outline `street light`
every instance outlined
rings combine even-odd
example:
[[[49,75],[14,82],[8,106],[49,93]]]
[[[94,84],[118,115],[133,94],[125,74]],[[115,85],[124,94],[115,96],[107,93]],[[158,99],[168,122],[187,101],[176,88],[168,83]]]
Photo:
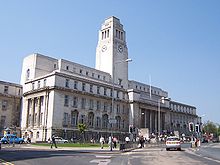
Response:
[[[170,101],[171,99],[167,97],[160,97],[162,98],[158,99],[158,140],[160,137],[160,109],[161,107],[160,106],[161,102],[164,103],[164,101]]]
[[[127,60],[117,61],[114,63],[113,62],[112,75],[112,113],[114,113],[114,77],[115,65],[119,63],[127,62],[131,62],[133,60],[131,59],[125,59]],[[111,140],[110,147],[110,151],[112,151],[112,128],[111,130]],[[112,121],[111,121],[112,123],[114,122]]]

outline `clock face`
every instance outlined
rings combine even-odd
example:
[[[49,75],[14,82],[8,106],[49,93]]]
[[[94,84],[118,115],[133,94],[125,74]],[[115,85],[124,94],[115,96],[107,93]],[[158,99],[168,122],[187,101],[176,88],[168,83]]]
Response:
[[[121,54],[123,52],[123,48],[122,45],[118,45],[118,50]]]
[[[102,52],[105,52],[107,50],[107,46],[105,45],[103,45],[102,48]]]

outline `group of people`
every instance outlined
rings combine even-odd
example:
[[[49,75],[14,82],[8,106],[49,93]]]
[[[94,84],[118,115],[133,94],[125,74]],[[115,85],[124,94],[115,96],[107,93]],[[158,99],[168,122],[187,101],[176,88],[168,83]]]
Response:
[[[116,137],[111,137],[111,135],[108,139],[108,143],[109,147],[116,148],[117,148],[117,145],[118,141]],[[101,135],[100,140],[101,149],[103,149],[105,141],[104,137],[102,136]]]

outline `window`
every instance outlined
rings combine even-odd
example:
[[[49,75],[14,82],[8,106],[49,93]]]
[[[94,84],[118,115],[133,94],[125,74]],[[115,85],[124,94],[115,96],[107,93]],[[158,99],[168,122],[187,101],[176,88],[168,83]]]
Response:
[[[93,93],[93,85],[90,85],[90,92]]]
[[[120,129],[121,122],[121,118],[119,117],[120,116],[116,117],[116,128]]]
[[[104,82],[106,79],[106,77],[104,75],[103,78]]]
[[[100,88],[101,87],[97,86],[97,94],[100,94]]]
[[[108,115],[106,114],[102,116],[102,124],[103,128],[107,128],[108,126],[108,122],[109,124],[108,119]]]
[[[106,112],[108,107],[108,106],[107,102],[104,102],[104,112]]]
[[[82,98],[81,107],[83,109],[85,109],[86,103],[86,99],[84,98]]]
[[[35,83],[33,81],[32,86],[32,90],[34,90]]]
[[[94,114],[91,112],[90,114],[89,112],[88,119],[88,123],[90,127],[93,127]]]
[[[40,81],[38,81],[38,88],[40,88]]]
[[[77,111],[73,112],[71,114],[71,124],[73,127],[77,126],[78,116],[78,115]]]
[[[86,90],[85,87],[86,89],[86,84],[84,83],[82,83],[82,91],[86,91]]]
[[[7,94],[8,94],[8,91],[9,87],[8,86],[4,86],[4,93]]]
[[[66,70],[69,70],[69,66],[66,66]]]
[[[92,99],[90,99],[90,103],[89,108],[91,110],[93,110],[94,106],[94,103]]]
[[[54,63],[54,69],[58,68],[57,67],[56,63],[55,65]]]
[[[64,106],[68,107],[69,105],[69,96],[67,95],[65,95],[64,100]]]
[[[119,98],[119,93],[121,92],[117,91],[117,98]]]
[[[122,113],[125,114],[125,105],[123,105]]]
[[[101,118],[100,117],[96,117],[96,127],[99,128],[101,127]]]
[[[122,79],[119,78],[118,80],[118,84],[121,85],[122,85]]]
[[[82,69],[80,69],[80,74],[82,74]]]
[[[105,97],[107,94],[107,90],[108,89],[104,88],[104,93]]]
[[[92,77],[94,77],[94,75],[96,74],[92,73]]]
[[[119,114],[120,112],[120,106],[121,105],[117,104],[117,112],[115,113]]]
[[[8,102],[7,100],[2,100],[2,110],[7,110]]]
[[[67,126],[68,124],[68,113],[64,112],[63,123],[64,126]]]
[[[122,120],[122,128],[125,128],[125,120]]]
[[[0,123],[3,128],[6,124],[6,116],[1,116],[1,123]]]
[[[30,69],[27,69],[26,74],[26,79],[27,81],[30,77]]]
[[[36,138],[39,138],[39,130],[36,134]]]
[[[80,122],[81,123],[83,124],[85,121],[85,115],[81,115]]]
[[[69,79],[66,79],[65,86],[67,88],[69,88]]]
[[[43,84],[45,88],[46,84],[46,79],[44,79],[44,84]]]
[[[100,101],[97,101],[97,110],[100,110],[101,106],[101,105]]]
[[[110,96],[113,97],[113,90],[111,88]]]
[[[88,76],[88,71],[86,71],[86,76]]]
[[[78,106],[78,98],[77,97],[73,97],[73,107],[77,108]]]
[[[100,75],[98,75],[98,79],[100,79]]]
[[[78,89],[78,81],[75,81],[74,84],[74,89]]]

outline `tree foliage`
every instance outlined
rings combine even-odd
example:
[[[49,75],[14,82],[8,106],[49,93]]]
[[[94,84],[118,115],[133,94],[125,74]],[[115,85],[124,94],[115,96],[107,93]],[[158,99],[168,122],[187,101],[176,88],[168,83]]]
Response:
[[[86,125],[82,123],[79,123],[77,126],[78,129],[80,133],[81,137],[81,139],[80,137],[82,143],[82,141],[85,142],[85,134],[84,134],[86,129]]]
[[[203,133],[210,134],[218,135],[219,137],[220,132],[220,128],[219,124],[215,124],[214,122],[208,121],[207,122],[203,124]]]
[[[79,131],[80,131],[81,135],[82,134],[84,133],[86,129],[86,125],[82,123],[79,123],[77,126]]]

